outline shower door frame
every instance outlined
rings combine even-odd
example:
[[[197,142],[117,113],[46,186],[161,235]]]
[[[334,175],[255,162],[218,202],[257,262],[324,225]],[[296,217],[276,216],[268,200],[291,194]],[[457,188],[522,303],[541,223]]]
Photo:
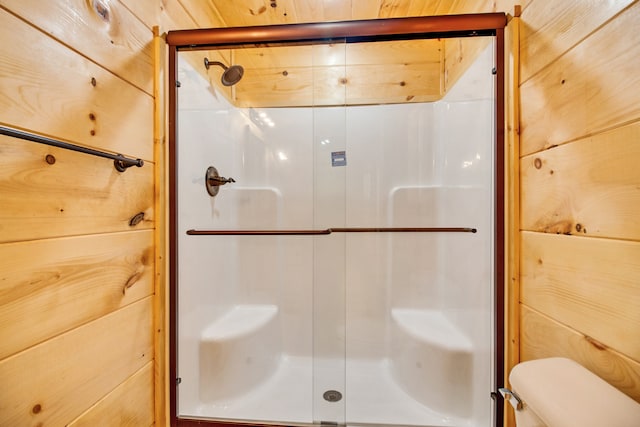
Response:
[[[505,176],[505,62],[504,29],[507,23],[507,16],[503,13],[486,13],[482,14],[450,15],[296,24],[243,27],[232,27],[168,31],[166,38],[169,59],[168,78],[169,108],[168,112],[169,126],[168,140],[169,144],[169,219],[169,371],[170,417],[171,426],[264,426],[266,424],[186,418],[177,417],[177,398],[179,379],[177,375],[177,306],[178,273],[177,256],[177,163],[176,159],[177,139],[177,55],[178,51],[200,50],[266,43],[291,44],[311,44],[328,43],[335,39],[345,39],[351,42],[376,41],[387,41],[396,39],[453,38],[483,36],[495,37],[495,101],[494,193],[494,319],[495,355],[494,378],[495,389],[490,393],[495,403],[495,427],[502,427],[504,403],[497,390],[504,385],[504,337],[505,235],[505,194],[504,190]],[[268,424],[273,427],[278,424]]]

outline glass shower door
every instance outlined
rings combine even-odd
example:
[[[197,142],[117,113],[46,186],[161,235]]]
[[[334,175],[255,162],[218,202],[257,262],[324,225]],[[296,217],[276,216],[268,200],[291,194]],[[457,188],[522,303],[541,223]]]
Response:
[[[180,378],[177,413],[182,417],[287,424],[344,423],[344,317],[344,236],[319,234],[314,232],[344,225],[344,168],[338,168],[345,141],[344,107],[313,108],[315,104],[341,104],[344,44],[336,42],[325,45],[252,47],[180,53],[178,102],[179,146],[176,156],[178,165],[178,374]],[[218,80],[226,69],[214,62],[245,67],[242,79],[234,86],[221,85]],[[213,166],[222,178],[215,178],[214,196],[209,185]],[[335,78],[332,91],[326,85]]]
[[[466,40],[404,40],[346,44],[345,101],[346,156],[344,205],[345,343],[345,415],[346,425],[483,426],[492,424],[494,306],[493,283],[494,129],[495,47],[490,38],[472,40],[479,49],[478,58],[443,96],[430,97],[443,82],[437,78],[444,50],[465,45]]]
[[[440,100],[440,70],[444,44],[441,39],[353,43],[341,41],[311,45],[253,45],[225,50],[181,52],[180,56],[178,172],[178,377],[178,414],[185,417],[282,425],[338,424],[343,425],[485,426],[491,422],[492,313],[493,87],[493,47],[489,44],[466,74]],[[226,68],[239,64],[245,69],[241,80],[230,87],[219,82]],[[210,180],[211,166],[223,177]],[[217,193],[213,195],[207,185],[213,183]]]

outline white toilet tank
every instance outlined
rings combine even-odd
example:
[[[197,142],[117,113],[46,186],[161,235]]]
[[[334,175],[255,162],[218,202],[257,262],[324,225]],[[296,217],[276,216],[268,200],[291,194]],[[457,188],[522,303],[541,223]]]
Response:
[[[549,358],[523,362],[514,367],[511,372],[509,378],[513,391],[522,402],[522,409],[516,410],[516,427],[640,427],[640,404],[618,390],[574,361],[564,358]]]

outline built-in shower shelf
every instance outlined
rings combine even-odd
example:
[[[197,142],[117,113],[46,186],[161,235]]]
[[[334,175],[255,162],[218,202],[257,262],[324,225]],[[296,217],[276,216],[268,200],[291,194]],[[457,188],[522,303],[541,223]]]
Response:
[[[221,341],[235,339],[239,339],[256,333],[261,330],[274,320],[278,311],[277,306],[273,305],[237,305],[231,309],[221,317],[212,323],[202,332],[201,339],[204,341]]]
[[[454,325],[439,311],[433,310],[411,309],[392,309],[392,317],[396,324],[406,333],[419,341],[427,342],[433,345],[449,351],[472,352],[472,344],[468,337]]]
[[[209,403],[222,402],[242,395],[250,391],[273,375],[277,369],[281,354],[280,336],[277,319],[278,309],[276,305],[237,305],[202,331],[200,342],[200,400]]]
[[[470,405],[461,405],[460,402],[468,402],[472,399],[473,345],[469,338],[440,311],[415,309],[398,308],[391,311],[393,321],[392,334],[391,371],[394,378],[403,389],[416,400],[436,411],[464,418],[471,416]]]

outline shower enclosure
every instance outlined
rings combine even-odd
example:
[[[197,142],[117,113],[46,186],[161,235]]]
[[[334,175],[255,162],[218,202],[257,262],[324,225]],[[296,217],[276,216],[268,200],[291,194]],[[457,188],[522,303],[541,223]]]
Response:
[[[403,19],[170,32],[170,98],[171,374],[175,380],[171,403],[172,425],[219,425],[478,426],[501,425],[501,404],[491,398],[502,383],[502,129],[502,13],[475,16]],[[443,94],[443,62],[446,37],[483,38],[476,61]]]

